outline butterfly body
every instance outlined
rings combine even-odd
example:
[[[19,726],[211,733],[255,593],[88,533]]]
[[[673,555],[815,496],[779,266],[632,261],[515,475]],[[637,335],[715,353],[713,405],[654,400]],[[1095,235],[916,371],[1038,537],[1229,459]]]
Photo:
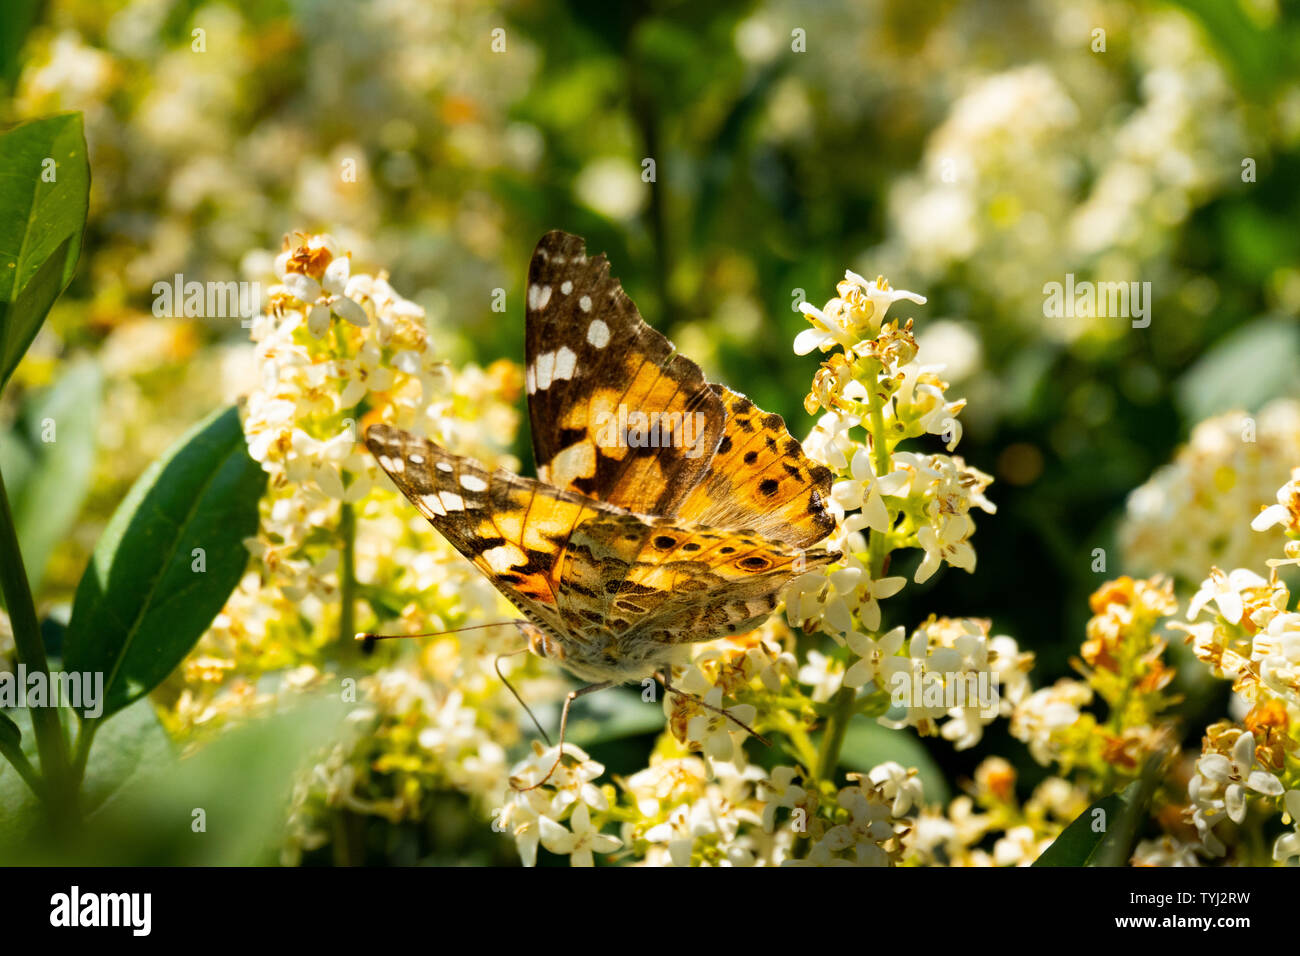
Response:
[[[699,368],[644,322],[602,257],[589,257],[580,238],[552,231],[538,245],[529,270],[525,373],[538,480],[487,469],[424,438],[384,425],[370,427],[366,443],[399,489],[525,615],[530,648],[592,683],[637,681],[685,658],[689,644],[753,630],[772,612],[786,583],[798,573],[833,561],[837,555],[807,549],[834,529],[829,511],[830,471],[809,461],[778,415],[765,414],[738,392],[706,382]]]

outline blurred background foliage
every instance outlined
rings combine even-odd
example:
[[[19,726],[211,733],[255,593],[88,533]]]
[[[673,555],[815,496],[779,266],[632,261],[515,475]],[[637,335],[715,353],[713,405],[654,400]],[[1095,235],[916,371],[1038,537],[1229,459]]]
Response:
[[[255,369],[237,321],[154,318],[152,285],[175,275],[217,281],[261,274],[288,231],[330,231],[363,264],[386,264],[395,287],[425,307],[437,343],[454,362],[522,359],[524,266],[541,233],[563,227],[606,253],[645,317],[702,366],[807,432],[802,400],[815,365],[791,353],[802,297],[820,305],[847,267],[929,296],[915,315],[925,361],[946,363],[954,394],[969,397],[960,455],[993,475],[998,516],[980,521],[976,574],[946,573],[900,594],[889,614],[911,624],[936,600],[949,614],[986,616],[1038,656],[1039,687],[1065,672],[1088,615],[1086,597],[1100,582],[1093,549],[1105,548],[1107,577],[1126,570],[1115,534],[1127,499],[1206,416],[1300,393],[1300,3],[1283,0],[1033,0],[650,3],[301,0],[9,0],[0,52],[4,123],[61,110],[84,110],[94,179],[81,270],[21,368],[3,409],[5,468],[38,474],[28,433],[49,403],[75,401],[94,421],[51,465],[74,506],[32,509],[41,602],[57,618],[107,515],[148,461],[207,410],[246,391]],[[1125,317],[1046,318],[1043,284],[1081,280],[1151,282],[1150,327],[1136,330]],[[971,772],[976,756],[923,740],[949,781]],[[418,860],[462,837],[424,835],[399,856]],[[594,750],[614,768],[641,765],[645,735],[626,752]],[[1018,744],[999,734],[990,749],[1024,756]],[[505,314],[491,310],[496,288],[507,290]],[[515,451],[531,469],[526,433]]]

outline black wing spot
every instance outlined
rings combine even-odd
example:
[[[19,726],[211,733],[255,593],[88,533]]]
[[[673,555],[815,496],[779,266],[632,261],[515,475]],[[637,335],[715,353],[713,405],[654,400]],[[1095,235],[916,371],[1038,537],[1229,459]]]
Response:
[[[732,445],[730,436],[724,436],[719,445],[717,450],[718,454],[724,455],[730,452]]]
[[[587,430],[579,428],[561,428],[559,433],[557,445],[559,450],[564,450],[587,437]]]
[[[698,551],[701,547],[699,543],[695,542],[689,542],[683,546],[683,551],[691,552]]]
[[[758,457],[758,452],[751,450],[744,455],[744,461],[746,464],[753,465],[756,461]]]
[[[661,535],[654,538],[653,543],[654,547],[659,550],[667,550],[673,547],[677,544],[677,540],[671,536],[665,535]]]
[[[759,490],[765,495],[770,497],[776,494],[779,488],[779,482],[775,479],[769,478],[762,481],[759,486]]]
[[[755,555],[742,559],[738,562],[738,566],[746,570],[753,571],[762,571],[769,567],[771,563],[768,559],[760,556]]]

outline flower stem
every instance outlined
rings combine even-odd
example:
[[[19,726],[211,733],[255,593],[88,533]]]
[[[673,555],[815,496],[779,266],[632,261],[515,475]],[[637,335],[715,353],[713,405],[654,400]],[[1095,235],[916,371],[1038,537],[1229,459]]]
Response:
[[[42,673],[49,681],[49,669],[29,582],[22,559],[12,514],[2,476],[0,476],[0,581],[11,622],[17,657],[30,671]],[[67,742],[58,709],[54,707],[36,707],[30,710],[44,784],[43,790],[56,817],[75,810],[75,789],[69,793],[69,772]]]
[[[346,658],[352,657],[356,647],[355,606],[356,593],[355,554],[356,521],[353,504],[345,502],[341,505],[339,529],[342,552],[340,566],[340,609],[338,639],[340,654]]]
[[[855,713],[856,689],[842,686],[834,698],[832,711],[822,738],[815,775],[818,782],[833,778],[849,723]],[[892,464],[883,412],[883,403],[876,391],[880,368],[876,367],[870,374],[872,381],[869,391],[869,420],[873,460],[877,478],[882,478],[892,472]],[[888,555],[888,533],[872,529],[869,538],[869,556],[870,572],[873,579],[883,577],[885,561]]]

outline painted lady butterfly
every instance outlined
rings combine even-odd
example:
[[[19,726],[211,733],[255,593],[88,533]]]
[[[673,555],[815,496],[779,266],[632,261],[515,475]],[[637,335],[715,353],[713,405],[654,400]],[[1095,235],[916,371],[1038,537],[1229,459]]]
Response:
[[[706,381],[701,369],[645,323],[602,256],[588,257],[582,238],[553,230],[540,240],[527,273],[526,384],[538,480],[485,468],[417,436],[382,424],[369,427],[365,441],[383,468],[415,507],[526,616],[530,648],[599,688],[662,673],[665,682],[688,644],[753,630],[771,613],[784,586],[794,575],[836,559],[824,550],[804,551],[833,531],[834,520],[827,509],[832,477],[828,469],[809,460],[777,414],[765,413],[737,391]]]

